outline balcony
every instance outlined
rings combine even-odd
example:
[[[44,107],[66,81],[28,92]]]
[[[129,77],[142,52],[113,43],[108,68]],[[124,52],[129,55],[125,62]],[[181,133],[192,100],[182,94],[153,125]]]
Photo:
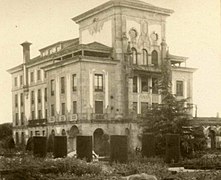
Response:
[[[138,71],[139,72],[140,71],[154,73],[159,73],[160,74],[161,73],[161,69],[160,66],[148,65],[133,65],[132,68],[134,71]]]
[[[107,120],[108,118],[107,114],[97,114],[93,113],[92,116],[92,120]]]
[[[31,127],[42,126],[46,126],[47,122],[47,119],[37,119],[35,120],[29,120],[28,122],[28,126]]]
[[[78,120],[78,114],[72,114],[70,118],[70,121],[74,121],[73,122]]]
[[[66,121],[66,116],[65,115],[61,115],[59,118],[59,121]]]

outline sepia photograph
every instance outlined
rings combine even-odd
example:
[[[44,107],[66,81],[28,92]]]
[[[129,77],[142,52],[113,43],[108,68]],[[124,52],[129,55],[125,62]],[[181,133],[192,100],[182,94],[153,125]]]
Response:
[[[114,0],[0,0],[0,98],[0,180],[221,180],[221,0]]]

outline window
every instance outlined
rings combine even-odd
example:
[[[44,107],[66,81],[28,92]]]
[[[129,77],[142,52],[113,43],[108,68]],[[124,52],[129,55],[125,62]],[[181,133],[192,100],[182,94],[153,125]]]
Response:
[[[34,82],[34,72],[31,72],[30,77],[31,75],[30,80],[32,82]]]
[[[53,80],[51,80],[51,96],[55,95],[54,94],[55,88],[55,81]]]
[[[44,97],[46,103],[47,101],[47,88],[45,88],[45,92]]]
[[[141,114],[145,114],[147,111],[148,107],[148,103],[146,102],[141,102]]]
[[[35,113],[34,109],[31,113],[32,120],[36,119],[35,118]]]
[[[63,129],[61,134],[62,136],[66,136],[66,132],[65,129]]]
[[[17,77],[15,77],[14,80],[14,85],[16,88],[17,84]]]
[[[20,104],[22,107],[24,103],[23,94],[22,92],[20,95]]]
[[[34,91],[31,91],[31,104],[34,104]]]
[[[148,63],[148,53],[146,49],[144,49],[142,50],[143,60],[143,65],[147,65]]]
[[[38,103],[41,103],[41,89],[38,89]]]
[[[24,76],[20,75],[20,86],[24,85],[23,84],[23,77]]]
[[[77,90],[77,83],[76,74],[73,74],[72,77],[72,90],[75,91]]]
[[[31,130],[30,132],[30,136],[32,137],[33,136],[33,132]]]
[[[41,80],[41,70],[37,70],[37,79],[38,81]]]
[[[158,94],[158,79],[157,78],[153,78],[152,81],[152,93],[154,94]]]
[[[141,86],[142,92],[148,92],[149,87],[148,86],[148,76],[143,76],[141,79]]]
[[[42,136],[45,136],[45,130],[42,131]]]
[[[17,131],[15,135],[16,143],[17,145],[19,142],[19,133]]]
[[[45,109],[45,117],[47,120],[47,109]]]
[[[77,101],[73,101],[73,114],[77,114]]]
[[[103,114],[103,101],[95,101],[95,114]]]
[[[62,111],[61,110],[62,115],[65,115],[65,103],[62,103],[61,109]]]
[[[65,93],[65,77],[61,77],[61,93]]]
[[[138,110],[137,106],[137,102],[133,102],[133,112],[137,113]]]
[[[23,131],[21,134],[21,144],[24,145],[25,143],[25,135]]]
[[[137,76],[134,76],[133,79],[133,92],[137,92],[138,91],[137,80]]]
[[[52,104],[51,107],[51,116],[54,116],[55,115],[54,108],[54,104]]]
[[[176,81],[176,95],[179,96],[183,96],[183,81]]]
[[[101,74],[95,74],[95,91],[103,91],[103,75]]]
[[[133,64],[138,64],[137,57],[137,50],[134,48],[131,49],[132,53],[132,58]]]
[[[151,62],[154,66],[158,66],[158,54],[156,50],[155,49],[152,53],[151,57],[152,59],[151,58]]]
[[[25,113],[21,112],[21,125],[24,125],[24,114]]]
[[[16,93],[15,98],[15,107],[18,107],[18,95]]]
[[[19,120],[18,113],[15,113],[15,125],[19,125]]]
[[[38,110],[38,119],[42,119],[42,111],[40,110]]]

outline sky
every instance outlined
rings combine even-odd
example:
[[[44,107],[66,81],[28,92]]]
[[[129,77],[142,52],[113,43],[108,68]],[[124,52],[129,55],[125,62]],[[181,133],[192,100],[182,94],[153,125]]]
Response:
[[[8,122],[12,122],[12,107],[11,84],[11,79],[10,75],[6,70],[22,63],[23,60],[21,42],[28,41],[32,43],[31,50],[31,58],[39,55],[39,49],[59,41],[70,39],[78,37],[78,26],[70,19],[96,6],[108,1],[109,0],[16,0],[0,0],[0,105],[0,123]],[[167,43],[172,54],[189,57],[187,66],[199,69],[194,74],[194,82],[193,99],[198,108],[198,116],[216,117],[218,112],[221,118],[221,37],[220,0],[168,0],[143,0],[143,1],[154,5],[171,9],[175,11],[167,20]]]

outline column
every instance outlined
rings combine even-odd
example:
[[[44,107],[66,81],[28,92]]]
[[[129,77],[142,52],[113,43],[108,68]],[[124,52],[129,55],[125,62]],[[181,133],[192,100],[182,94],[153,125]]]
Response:
[[[71,110],[71,99],[72,101],[71,94],[71,76],[69,73],[66,77],[66,85],[65,83],[66,87],[66,96],[67,100],[66,98],[67,106],[67,111],[70,112]]]
[[[34,83],[38,82],[37,81],[37,69],[36,69],[32,72],[34,72]]]
[[[174,80],[172,80],[172,94],[176,94],[176,81]]]
[[[35,117],[37,120],[38,116],[38,96],[37,98],[38,93],[38,89],[37,88],[34,92],[35,102]]]
[[[60,111],[60,92],[59,94],[60,90],[60,84],[59,77],[56,77],[55,82],[55,92],[56,106],[56,111],[59,115]]]
[[[153,96],[152,92],[152,88],[150,88],[149,93],[150,91],[150,104],[152,107],[152,102],[153,102],[152,98]],[[151,76],[148,80],[148,84],[149,82],[148,86],[150,87],[152,87],[152,78]]]
[[[93,81],[94,77],[93,79],[94,75],[94,69],[91,71],[90,69],[89,74],[89,99],[90,107],[93,108]]]
[[[30,102],[30,91],[26,93],[28,93],[29,94],[24,93],[24,101],[25,105],[24,103],[25,107],[25,116],[28,121],[30,118],[31,111]]]
[[[187,86],[187,82],[185,81],[183,81],[184,87],[183,86],[184,94],[184,98],[187,98],[187,90],[188,90]]]
[[[45,115],[45,103],[46,103],[44,98],[45,96],[45,92],[44,88],[42,89],[41,90],[41,95],[42,109],[42,117],[45,118],[46,118]]]
[[[41,70],[41,81],[44,81],[44,70],[41,69],[40,72]]]
[[[108,72],[105,72],[104,70],[105,76],[105,80],[104,78],[105,82],[105,108],[107,108],[109,104],[109,93],[108,80]]]
[[[21,112],[20,99],[20,93],[17,94],[18,100],[18,115],[20,121],[21,119]]]

